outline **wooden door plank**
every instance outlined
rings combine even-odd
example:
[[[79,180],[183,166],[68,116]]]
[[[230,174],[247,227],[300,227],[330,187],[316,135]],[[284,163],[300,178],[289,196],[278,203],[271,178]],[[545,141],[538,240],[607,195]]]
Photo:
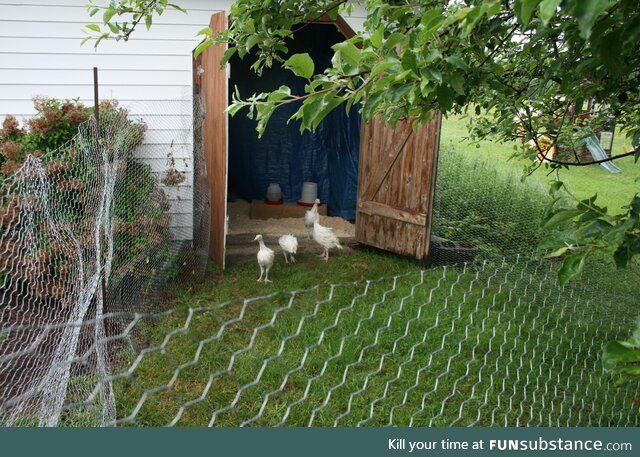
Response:
[[[203,128],[205,161],[210,189],[210,209],[211,213],[209,255],[221,268],[225,268],[227,173],[227,143],[228,129],[226,108],[228,103],[227,84],[227,70],[220,67],[220,62],[226,49],[224,45],[208,47],[201,55],[201,66],[200,83],[204,96],[204,104],[205,118]],[[224,11],[212,15],[210,25],[214,35],[218,32],[223,31],[227,28],[227,15]]]
[[[412,134],[411,124],[399,124],[400,127],[391,135],[388,135],[387,138],[391,144],[390,147],[382,147],[376,144],[372,145],[373,149],[381,152],[372,175],[367,177],[368,185],[362,194],[362,200],[367,201],[373,199],[381,187],[384,180],[391,170],[395,162]],[[400,135],[401,141],[393,141]]]
[[[437,112],[427,126],[427,136],[431,147],[432,153],[428,155],[427,160],[428,165],[424,167],[429,174],[429,183],[425,193],[427,198],[427,205],[426,212],[431,216],[427,218],[425,226],[425,258],[429,256],[431,243],[430,244],[433,220],[433,213],[435,196],[437,179],[437,169],[440,147],[440,140],[442,117],[442,112]]]
[[[410,121],[400,121],[394,129],[376,119],[363,126],[361,141],[359,178],[359,195],[356,225],[356,238],[359,242],[393,252],[422,259],[428,255],[429,249],[433,201],[435,186],[435,175],[439,145],[440,114],[436,114],[431,121],[420,127],[414,134]]]
[[[426,214],[394,207],[386,204],[369,201],[367,202],[360,202],[358,205],[359,210],[364,213],[370,215],[376,215],[420,226],[425,226],[426,220]]]

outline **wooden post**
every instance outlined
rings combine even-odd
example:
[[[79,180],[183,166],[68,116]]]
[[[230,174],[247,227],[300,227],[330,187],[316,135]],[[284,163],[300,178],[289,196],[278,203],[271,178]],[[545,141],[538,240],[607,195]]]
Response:
[[[98,125],[99,117],[99,107],[98,84],[98,69],[97,67],[93,67],[94,90],[94,116],[96,120],[96,125]]]

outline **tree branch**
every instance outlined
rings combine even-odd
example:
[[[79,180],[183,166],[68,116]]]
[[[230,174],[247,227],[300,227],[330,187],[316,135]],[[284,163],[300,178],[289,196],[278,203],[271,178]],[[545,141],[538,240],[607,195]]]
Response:
[[[638,150],[634,149],[631,151],[604,159],[587,162],[571,162],[561,161],[549,158],[548,159],[544,153],[543,156],[543,160],[553,163],[561,165],[574,166],[585,166],[604,163],[609,162],[626,157],[632,156],[636,154]]]

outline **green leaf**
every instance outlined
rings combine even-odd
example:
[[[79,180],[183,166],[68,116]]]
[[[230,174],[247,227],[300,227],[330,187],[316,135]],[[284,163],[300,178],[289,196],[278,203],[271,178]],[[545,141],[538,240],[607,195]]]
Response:
[[[312,59],[308,53],[298,53],[291,56],[288,60],[284,62],[283,66],[288,69],[292,71],[295,75],[303,77],[309,80],[313,75],[315,70],[314,63]]]
[[[282,100],[290,96],[291,95],[291,91],[289,87],[285,85],[281,86],[276,90],[270,93],[269,92],[268,100],[273,102],[277,102]]]
[[[466,94],[464,86],[465,79],[463,75],[459,73],[454,73],[449,75],[448,80],[449,83],[458,94],[462,95]]]
[[[423,78],[430,81],[435,81],[441,84],[443,80],[441,72],[436,69],[437,68],[431,67],[424,67],[420,69],[420,73]]]
[[[226,110],[232,117],[241,109],[246,105],[243,104],[236,103],[229,105],[227,109]]]
[[[567,257],[565,259],[561,267],[558,272],[558,279],[561,286],[563,286],[572,278],[579,274],[582,270],[585,262],[586,252],[579,251],[581,252],[575,252]]]
[[[446,111],[450,110],[453,104],[453,96],[452,92],[446,84],[440,84],[437,89],[437,97],[438,103],[442,111]]]
[[[187,14],[187,10],[175,4],[169,3],[167,6],[177,10],[185,14]]]
[[[209,47],[213,44],[211,40],[206,40],[202,42],[195,48],[194,53],[194,55],[196,58]]]
[[[90,36],[85,37],[80,43],[80,46],[84,45],[84,44],[93,37]]]
[[[558,180],[559,181],[554,181],[550,186],[550,194],[552,194],[552,195],[561,189],[564,184],[563,182]]]
[[[213,32],[211,28],[212,27],[206,27],[202,29],[195,35],[197,36],[204,35],[210,38]]]
[[[572,219],[584,213],[584,210],[572,209],[567,210],[561,210],[556,213],[552,216],[544,223],[543,228],[548,229],[560,224],[565,221]]]
[[[104,12],[103,17],[103,21],[105,24],[109,23],[111,19],[117,12],[113,7],[110,7]]]
[[[545,26],[549,23],[550,19],[556,14],[557,9],[560,4],[562,0],[541,0],[539,7],[539,12],[540,18]]]
[[[147,14],[145,17],[145,23],[147,30],[150,30],[152,23],[153,18],[152,14]]]
[[[333,45],[332,47],[336,53],[341,61],[355,67],[359,66],[361,62],[362,55],[361,50],[356,47],[351,41],[346,41]]]
[[[372,69],[370,73],[370,78],[372,78],[394,66],[400,63],[396,58],[391,57],[387,57],[386,59],[382,61],[377,63]]]
[[[569,246],[564,246],[546,255],[545,258],[553,258],[558,257],[566,253],[570,248]]]
[[[579,238],[591,238],[596,236],[600,234],[604,231],[609,229],[613,226],[608,222],[601,219],[596,219],[596,220],[577,231],[576,234]]]
[[[619,364],[640,363],[640,349],[634,349],[626,346],[620,342],[616,341],[613,341],[606,344],[602,357],[603,367],[606,371],[611,371],[617,368]]]
[[[468,67],[467,63],[460,57],[457,55],[452,55],[445,58],[446,63],[447,62],[457,68],[464,70],[466,70]]]
[[[617,267],[620,268],[626,268],[631,257],[628,246],[624,245],[619,246],[617,250],[614,252],[613,257]]]
[[[526,29],[532,17],[533,13],[537,7],[541,0],[520,0],[520,7],[518,13],[517,11],[518,18],[522,24]]]
[[[586,39],[590,36],[592,28],[598,17],[617,2],[614,0],[580,0],[575,3],[574,13],[578,21],[581,36]]]
[[[323,99],[322,109],[313,121],[312,130],[315,131],[318,126],[323,119],[332,111],[343,102],[343,98],[339,97],[332,93],[328,93]]]
[[[91,30],[96,32],[100,32],[101,31],[100,27],[96,24],[89,24],[85,26]]]
[[[380,25],[375,32],[371,35],[370,39],[371,43],[374,48],[378,49],[382,47],[382,44],[384,32],[384,26]]]
[[[306,99],[301,108],[292,118],[298,118],[302,117],[302,122],[300,127],[301,133],[306,128],[314,131],[327,114],[330,112],[342,102],[342,98],[332,93],[329,93],[322,96],[314,96]]]

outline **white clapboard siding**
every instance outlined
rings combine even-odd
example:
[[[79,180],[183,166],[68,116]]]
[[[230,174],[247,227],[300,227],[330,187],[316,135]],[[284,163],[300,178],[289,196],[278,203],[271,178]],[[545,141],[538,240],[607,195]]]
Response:
[[[0,84],[13,84],[8,81],[21,81],[21,84],[36,85],[45,85],[49,84],[66,85],[70,81],[80,81],[85,80],[91,82],[92,72],[86,69],[76,70],[61,69],[57,70],[44,69],[36,71],[32,69],[8,69],[0,68]],[[192,70],[169,70],[152,72],[136,70],[116,71],[100,71],[99,80],[101,85],[126,85],[131,81],[152,80],[154,84],[188,86],[192,79]]]
[[[178,85],[157,85],[150,82],[146,84],[143,81],[117,85],[109,84],[100,84],[100,98],[136,100],[134,98],[150,100],[177,99],[184,94],[184,86]],[[93,93],[93,85],[84,83],[74,84],[55,84],[37,85],[15,82],[0,84],[0,91],[4,90],[3,86],[12,88],[10,92],[3,96],[4,99],[13,100],[20,100],[27,99],[35,95],[45,95],[56,98],[80,97],[82,99],[89,99]]]
[[[137,30],[132,36],[129,41],[149,40],[174,41],[192,41],[198,32],[203,28],[202,24],[189,25],[179,24],[154,24],[149,31],[143,30],[143,35],[137,35]],[[38,22],[19,22],[7,20],[0,18],[1,29],[0,36],[13,37],[36,37],[42,35],[42,29],[46,25]],[[76,43],[80,47],[80,42],[87,34],[83,30],[90,21],[85,21],[82,23],[74,23],[70,25],[68,22],[47,22],[46,27],[47,35],[51,38],[77,39]],[[87,42],[81,48],[91,50],[95,47],[92,42]]]
[[[23,57],[19,54],[6,52],[0,47],[0,67],[5,69],[20,68],[36,70],[74,69],[88,71],[94,66],[100,67],[101,72],[137,70],[156,72],[170,70],[181,70],[190,69],[190,66],[185,68],[185,55],[157,57],[159,56],[112,54],[107,55],[94,52],[92,48],[87,48],[84,54],[49,54],[40,52],[37,48],[27,56]],[[0,38],[1,44],[4,38]]]
[[[103,41],[97,49],[89,42],[80,47],[86,24],[101,22],[101,16],[89,17],[86,6],[87,0],[0,0],[0,121],[10,114],[24,120],[33,115],[33,97],[40,95],[62,99],[78,99],[87,105],[93,105],[93,66],[99,67],[100,99],[116,99],[128,109],[132,118],[142,118],[148,127],[145,142],[136,153],[143,162],[149,164],[158,181],[164,177],[171,155],[176,169],[185,173],[186,181],[180,185],[164,188],[171,202],[172,229],[177,239],[190,239],[192,235],[193,174],[192,147],[192,51],[202,39],[195,34],[209,23],[211,15],[219,11],[229,11],[232,0],[175,0],[178,4],[188,10],[188,15],[171,9],[155,19],[150,31],[141,26],[128,42]],[[351,17],[344,17],[354,30],[361,30],[365,15],[363,7],[357,3]]]
[[[169,212],[172,214],[190,214],[193,203],[191,199],[186,200],[172,200],[170,203],[170,207]]]
[[[169,163],[168,159],[164,158],[140,158],[141,162],[150,165],[152,171],[157,173],[164,174],[169,167]],[[191,171],[191,163],[185,163],[185,160],[174,160],[173,168],[178,171],[183,173]]]
[[[172,200],[191,200],[193,197],[193,189],[189,186],[173,186],[165,188],[166,195]]]
[[[60,38],[49,38],[45,39],[34,37],[8,37],[2,38],[4,54],[21,54],[42,53],[91,55],[96,54],[122,54],[170,56],[183,55],[193,49],[192,43],[197,43],[198,39],[194,36],[192,40],[131,40],[126,42],[122,41],[118,42],[112,40],[102,41],[97,49],[87,43],[81,47],[79,40]]]
[[[0,4],[2,8],[2,19],[6,21],[29,22],[45,23],[50,22],[62,22],[70,24],[78,24],[82,25],[94,22],[101,22],[101,17],[89,17],[84,0],[75,3],[76,6],[61,6],[58,1],[53,0],[49,3],[43,4],[21,3],[17,2]],[[176,10],[167,10],[160,16],[154,17],[154,24],[170,24],[195,25],[202,24],[202,17],[210,17],[212,13],[220,10],[220,1],[202,1],[202,5],[210,4],[211,8],[192,9],[186,14]]]

